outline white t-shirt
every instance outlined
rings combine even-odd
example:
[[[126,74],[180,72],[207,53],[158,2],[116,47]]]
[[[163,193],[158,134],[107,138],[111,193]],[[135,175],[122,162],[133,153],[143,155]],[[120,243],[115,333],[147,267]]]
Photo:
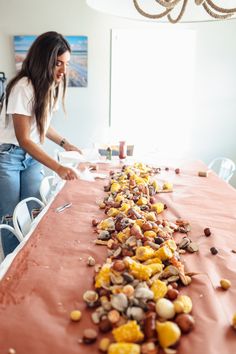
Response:
[[[31,116],[32,118],[30,132],[30,136],[31,140],[38,144],[40,142],[40,138],[36,123],[35,115],[33,114],[33,110],[34,90],[32,84],[26,77],[22,77],[12,89],[9,96],[8,100],[7,113],[5,110],[5,102],[1,113],[0,126],[0,144],[6,143],[13,144],[19,146],[18,140],[15,135],[15,132],[13,124],[12,114],[21,114],[27,116]],[[50,124],[51,116],[49,116],[46,125],[45,130],[46,132]],[[6,113],[8,114],[8,118],[6,118]],[[24,117],[21,118],[24,119]]]

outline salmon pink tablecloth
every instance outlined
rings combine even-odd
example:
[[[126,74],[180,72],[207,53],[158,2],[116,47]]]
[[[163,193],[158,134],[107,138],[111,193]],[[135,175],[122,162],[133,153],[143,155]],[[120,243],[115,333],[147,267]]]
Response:
[[[97,326],[91,323],[90,310],[86,309],[82,296],[85,290],[92,289],[94,268],[86,266],[87,256],[93,256],[97,263],[102,263],[106,256],[106,247],[93,244],[96,236],[91,225],[92,218],[101,219],[105,216],[96,203],[104,197],[103,187],[106,182],[101,180],[93,182],[79,181],[67,182],[55,199],[28,241],[16,256],[0,283],[0,354],[7,354],[10,347],[14,348],[17,354],[72,354],[98,352],[98,344],[86,345],[78,343],[84,328]],[[157,199],[163,201],[169,207],[164,212],[163,217],[175,221],[177,217],[188,220],[191,225],[190,238],[199,244],[199,253],[181,255],[187,270],[202,273],[193,278],[192,284],[180,291],[191,296],[193,303],[193,313],[196,323],[195,329],[190,334],[182,336],[178,350],[178,354],[236,354],[236,333],[229,324],[236,309],[236,254],[231,251],[236,249],[236,190],[221,180],[213,172],[206,178],[198,176],[198,171],[207,169],[205,165],[199,161],[169,165],[169,171],[162,170],[157,177],[159,181],[174,182],[174,193],[159,194]],[[82,320],[77,323],[72,323],[69,318],[70,311],[77,308],[82,311]],[[232,284],[231,288],[227,291],[220,290],[218,286],[221,278],[228,278]],[[71,202],[73,206],[61,213],[56,213],[55,208],[67,202]],[[212,232],[211,237],[205,237],[203,231],[208,226]],[[213,246],[219,250],[218,255],[212,255],[209,249]],[[174,172],[176,167],[180,167],[180,175]]]

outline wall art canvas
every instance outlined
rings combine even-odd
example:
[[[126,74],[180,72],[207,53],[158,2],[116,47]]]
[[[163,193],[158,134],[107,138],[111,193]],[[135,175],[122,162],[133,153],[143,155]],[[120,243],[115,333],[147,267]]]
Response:
[[[70,63],[69,70],[69,78],[68,87],[87,87],[87,72],[88,50],[88,36],[65,36],[70,45],[72,50]],[[32,35],[23,35],[21,36],[17,35],[13,37],[14,43],[15,60],[16,64],[16,70],[19,71],[21,67],[23,61],[27,53],[29,48],[37,36]]]

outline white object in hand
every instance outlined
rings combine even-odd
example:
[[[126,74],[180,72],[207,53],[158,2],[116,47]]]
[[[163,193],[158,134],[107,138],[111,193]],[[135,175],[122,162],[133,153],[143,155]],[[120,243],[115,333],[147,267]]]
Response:
[[[56,208],[55,211],[59,213],[60,212],[61,212],[66,209],[72,206],[72,203],[67,203],[61,206]]]

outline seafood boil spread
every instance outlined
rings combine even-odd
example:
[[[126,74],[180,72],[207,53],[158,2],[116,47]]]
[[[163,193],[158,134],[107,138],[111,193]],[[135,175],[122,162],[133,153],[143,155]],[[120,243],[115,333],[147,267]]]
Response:
[[[210,354],[234,354],[236,342],[236,287],[235,206],[236,194],[234,189],[212,173],[204,173],[205,165],[200,162],[188,162],[178,166],[166,166],[156,167],[139,162],[129,165],[124,162],[116,164],[99,165],[103,178],[79,179],[72,183],[66,183],[50,205],[30,237],[24,243],[3,274],[0,283],[0,352],[8,354],[73,354],[77,353],[140,354],[196,354],[200,352]],[[90,173],[97,173],[95,168]]]

